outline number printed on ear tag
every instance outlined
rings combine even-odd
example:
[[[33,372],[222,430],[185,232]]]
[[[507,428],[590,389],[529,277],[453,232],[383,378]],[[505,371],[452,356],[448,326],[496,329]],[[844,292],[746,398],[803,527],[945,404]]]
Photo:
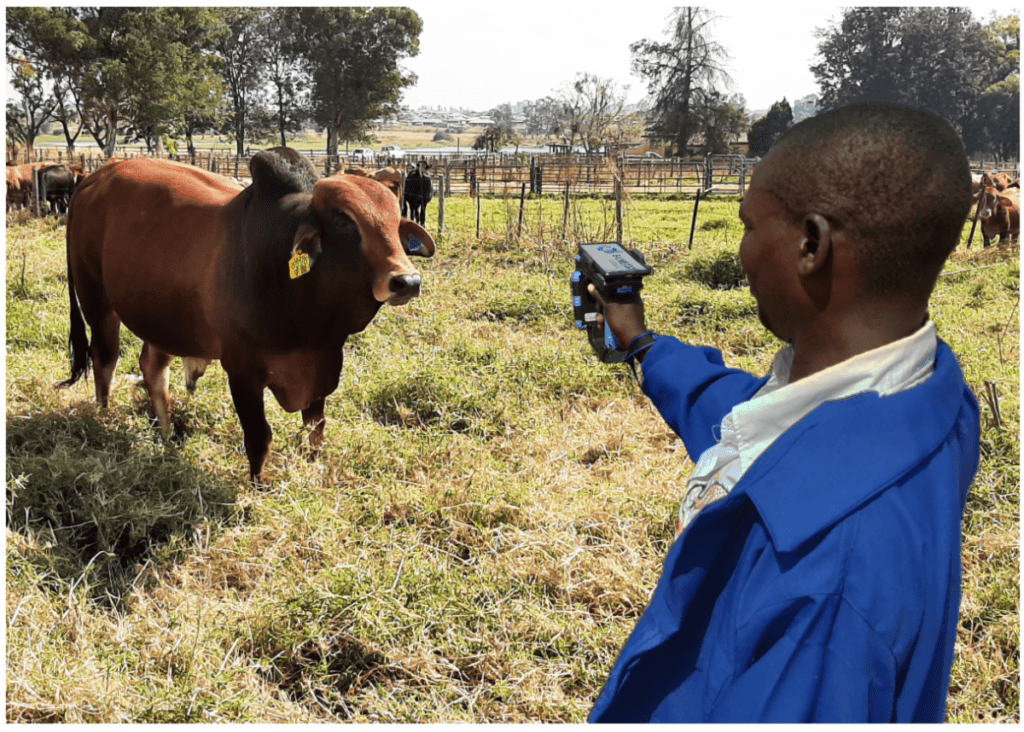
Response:
[[[295,254],[289,261],[290,278],[294,279],[303,275],[310,271],[310,266],[308,254],[303,253],[301,254]]]

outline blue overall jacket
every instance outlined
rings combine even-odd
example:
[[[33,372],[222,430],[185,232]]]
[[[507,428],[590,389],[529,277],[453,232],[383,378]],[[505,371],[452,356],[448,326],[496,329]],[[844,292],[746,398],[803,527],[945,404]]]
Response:
[[[978,467],[980,431],[978,406],[949,347],[939,341],[934,374],[922,384],[885,398],[868,392],[821,405],[787,431],[758,458],[728,496],[704,509],[671,547],[651,602],[627,641],[588,719],[593,722],[940,722],[944,716],[959,613],[961,578],[961,524],[967,493]],[[643,388],[695,460],[714,443],[713,429],[736,404],[749,399],[767,381],[725,366],[718,350],[686,346],[673,337],[662,337],[645,358]]]

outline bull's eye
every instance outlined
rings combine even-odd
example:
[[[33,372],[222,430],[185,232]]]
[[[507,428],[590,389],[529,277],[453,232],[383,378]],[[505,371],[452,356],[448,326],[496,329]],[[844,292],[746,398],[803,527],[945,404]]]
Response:
[[[354,220],[344,212],[339,210],[333,210],[333,217],[334,221],[338,226],[347,227],[356,225]]]

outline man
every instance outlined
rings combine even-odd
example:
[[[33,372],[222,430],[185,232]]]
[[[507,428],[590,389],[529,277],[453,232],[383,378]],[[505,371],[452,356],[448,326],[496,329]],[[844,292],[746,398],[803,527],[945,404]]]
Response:
[[[739,213],[745,229],[739,253],[763,324],[785,344],[766,379],[725,367],[720,353],[647,332],[642,306],[598,302],[611,329],[643,371],[643,390],[682,439],[697,466],[681,497],[677,537],[649,607],[628,640],[589,718],[598,722],[673,721],[794,722],[943,721],[960,601],[960,530],[966,495],[978,466],[980,430],[977,405],[953,356],[928,317],[928,300],[943,264],[958,242],[971,202],[971,177],[963,145],[949,124],[929,113],[888,105],[856,105],[815,116],[791,128],[757,166]]]

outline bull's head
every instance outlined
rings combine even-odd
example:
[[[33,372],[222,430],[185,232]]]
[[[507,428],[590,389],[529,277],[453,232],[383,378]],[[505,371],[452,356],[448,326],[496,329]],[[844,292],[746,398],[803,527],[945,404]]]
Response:
[[[312,206],[320,217],[341,214],[356,224],[360,235],[362,255],[372,270],[372,293],[377,302],[392,305],[403,305],[419,294],[422,280],[408,256],[432,257],[435,252],[435,244],[431,236],[419,225],[401,217],[396,197],[382,184],[372,179],[355,176],[337,176],[317,182],[313,192]],[[321,250],[320,227],[312,224],[302,224],[296,234],[292,252],[308,254],[313,265]]]

